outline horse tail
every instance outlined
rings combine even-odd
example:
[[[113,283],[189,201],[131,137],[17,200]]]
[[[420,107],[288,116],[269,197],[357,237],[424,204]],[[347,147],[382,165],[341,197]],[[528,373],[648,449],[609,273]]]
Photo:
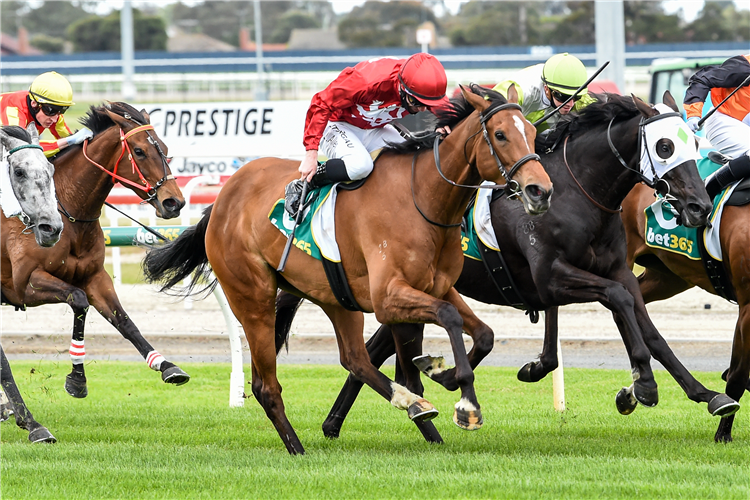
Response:
[[[211,269],[206,252],[205,237],[213,205],[209,205],[203,212],[201,220],[195,225],[188,228],[176,239],[162,246],[153,248],[147,252],[142,264],[143,272],[147,282],[152,283],[161,283],[161,292],[169,290],[195,272],[195,276],[190,285],[179,290],[178,294],[184,296],[206,292],[210,293],[216,287],[217,279],[211,279]],[[199,283],[204,286],[199,290],[193,291]]]

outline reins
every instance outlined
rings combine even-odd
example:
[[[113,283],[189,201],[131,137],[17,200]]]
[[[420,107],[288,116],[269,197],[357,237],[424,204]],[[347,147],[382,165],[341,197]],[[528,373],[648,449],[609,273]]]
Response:
[[[572,178],[581,191],[586,196],[588,200],[598,208],[608,213],[613,214],[617,214],[623,211],[622,205],[617,209],[610,209],[604,206],[593,199],[586,191],[577,179],[573,173],[571,169],[567,160],[567,143],[570,136],[568,135],[565,139],[563,146],[563,157],[565,165]]]

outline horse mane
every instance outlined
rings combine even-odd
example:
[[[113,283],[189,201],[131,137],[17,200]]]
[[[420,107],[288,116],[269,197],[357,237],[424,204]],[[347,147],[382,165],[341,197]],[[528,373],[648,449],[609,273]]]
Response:
[[[126,114],[140,125],[145,125],[147,122],[144,116],[132,106],[123,102],[108,102],[103,105],[97,106],[92,105],[86,115],[80,121],[80,123],[91,130],[95,136],[115,125],[115,122],[109,116],[106,111],[110,111],[125,118]]]
[[[433,128],[448,127],[453,128],[459,123],[473,113],[476,109],[463,97],[463,93],[458,96],[450,99],[450,106],[436,111],[437,120]],[[383,152],[391,152],[403,154],[412,153],[425,148],[432,148],[434,143],[434,139],[437,133],[433,132],[427,132],[408,137],[404,142],[395,144],[390,142],[388,147],[384,148]],[[471,83],[468,88],[471,92],[484,98],[489,101],[491,105],[495,103],[502,104],[507,103],[507,99],[500,93],[490,89]]]
[[[612,120],[618,121],[630,119],[641,114],[630,96],[623,96],[611,93],[597,94],[589,94],[597,100],[585,107],[581,111],[562,116],[554,130],[547,134],[537,135],[537,151],[552,145],[562,136],[567,135],[583,134],[590,130],[599,128],[604,123],[608,123]]]
[[[140,111],[136,110],[133,106],[123,102],[108,102],[100,106],[91,105],[85,116],[78,120],[82,125],[90,129],[95,137],[97,135],[116,125],[115,123],[107,113],[107,110],[124,117],[128,116],[139,125],[146,125],[147,121]],[[53,162],[71,152],[82,148],[82,145],[75,145],[62,150],[53,157]]]
[[[31,145],[32,140],[30,135],[27,130],[22,127],[18,126],[3,126],[2,129],[6,134],[10,136],[23,141]]]

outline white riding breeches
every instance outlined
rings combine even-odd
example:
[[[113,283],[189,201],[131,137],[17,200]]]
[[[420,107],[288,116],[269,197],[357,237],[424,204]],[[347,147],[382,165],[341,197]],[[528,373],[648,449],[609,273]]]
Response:
[[[387,125],[373,129],[363,129],[345,122],[328,122],[320,142],[319,151],[329,159],[337,158],[344,161],[348,175],[351,180],[357,180],[367,177],[373,169],[373,160],[370,153],[385,146],[389,143],[399,143],[405,140],[392,125]]]
[[[710,141],[711,145],[724,154],[734,158],[750,153],[750,114],[746,115],[742,122],[721,112],[717,111],[710,117],[706,120],[705,125],[706,138]]]

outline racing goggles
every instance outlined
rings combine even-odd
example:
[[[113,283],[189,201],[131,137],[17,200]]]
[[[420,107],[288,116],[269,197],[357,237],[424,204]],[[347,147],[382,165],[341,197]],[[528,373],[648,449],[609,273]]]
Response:
[[[560,103],[562,103],[569,99],[571,97],[570,95],[566,95],[556,90],[550,89],[552,97]],[[582,96],[581,94],[578,94],[573,97],[573,101],[576,102],[580,100]]]
[[[404,89],[402,87],[401,91],[403,98],[404,103],[408,105],[408,106],[412,108],[427,107],[426,105],[418,100]]]
[[[66,106],[60,106],[49,104],[45,104],[39,103],[42,111],[45,115],[51,117],[59,115],[63,115],[67,111],[68,107]]]

